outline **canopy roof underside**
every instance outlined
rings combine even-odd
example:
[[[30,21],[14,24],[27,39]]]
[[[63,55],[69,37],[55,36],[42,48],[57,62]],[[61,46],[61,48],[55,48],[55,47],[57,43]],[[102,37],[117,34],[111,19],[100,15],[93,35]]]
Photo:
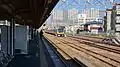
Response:
[[[58,0],[0,0],[0,20],[11,20],[13,18],[15,19],[17,24],[26,25],[30,26],[37,29],[38,28],[43,24],[50,15],[50,14],[52,10],[55,6],[57,4]]]

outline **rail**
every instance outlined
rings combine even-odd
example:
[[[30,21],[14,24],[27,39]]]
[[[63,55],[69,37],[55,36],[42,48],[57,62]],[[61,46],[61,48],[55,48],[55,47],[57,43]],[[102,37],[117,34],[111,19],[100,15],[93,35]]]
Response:
[[[90,41],[88,41],[81,38],[77,38],[77,37],[72,37],[72,39],[74,39],[75,41],[78,41],[79,43],[85,44],[89,46],[96,47],[96,48],[99,48],[104,50],[106,50],[111,52],[113,52],[118,54],[120,54],[120,50],[119,49],[117,49],[116,48],[114,49],[114,48],[110,48],[109,46],[106,46],[106,45],[98,45],[98,44]],[[111,46],[111,45],[110,46]]]
[[[120,64],[120,61],[117,60],[115,60],[111,58],[100,54],[93,51],[87,49],[79,46],[73,43],[66,41],[61,40],[62,43],[66,44],[66,45],[69,45],[71,47],[79,51],[81,51],[113,67],[116,67],[116,65],[113,65],[111,62],[108,62],[105,60],[103,58],[107,58],[107,60],[111,60],[111,61],[114,61],[116,63]],[[100,58],[99,56],[103,57],[103,58]],[[98,56],[98,55],[100,55]],[[95,56],[96,55],[96,56]]]
[[[60,48],[59,46],[58,46],[47,38],[47,37],[45,37],[52,45],[50,46],[55,47],[53,48],[54,51],[60,50],[63,53],[68,56],[69,58],[70,59],[74,61],[74,63],[78,64],[79,66],[82,66],[82,67],[88,67],[81,62],[76,58],[71,57],[69,54],[66,53],[63,49]],[[64,63],[69,67],[69,65],[68,66],[66,62],[64,62],[64,59],[66,59],[60,54],[60,52],[56,53],[61,58],[61,60],[63,60]],[[54,50],[57,49],[57,50]],[[54,48],[56,48],[54,49]],[[61,56],[62,56],[62,57]],[[64,58],[64,59],[63,58]]]

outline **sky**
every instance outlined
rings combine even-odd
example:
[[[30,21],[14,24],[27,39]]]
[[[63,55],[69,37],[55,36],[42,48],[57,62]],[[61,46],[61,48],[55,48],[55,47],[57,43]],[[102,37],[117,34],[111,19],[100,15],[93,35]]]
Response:
[[[120,0],[59,0],[59,1],[53,10],[65,10],[63,9],[67,10],[70,9],[75,8],[79,10],[80,13],[82,11],[80,10],[87,9],[93,8],[98,9],[102,11],[105,11],[107,9],[112,8],[112,4],[118,2],[116,3],[120,3]],[[49,22],[52,22],[50,16],[48,19]],[[86,7],[85,5],[86,3]],[[96,5],[95,6],[95,4],[96,4]]]
[[[106,10],[108,8],[112,8],[112,3],[118,2],[117,3],[119,2],[120,4],[120,0],[60,0],[56,6],[54,10],[58,9],[56,10],[60,9],[58,10],[68,9],[77,8],[75,9],[81,10],[87,8],[87,9],[91,8],[95,8],[98,9],[99,8],[101,10]],[[97,5],[98,6],[95,5],[96,3]],[[85,5],[86,3],[86,7]]]

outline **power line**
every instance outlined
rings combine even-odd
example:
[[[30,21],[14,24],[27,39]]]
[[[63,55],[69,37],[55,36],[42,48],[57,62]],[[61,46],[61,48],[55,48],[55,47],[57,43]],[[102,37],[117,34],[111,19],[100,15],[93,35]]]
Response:
[[[79,2],[75,0],[73,1],[77,4],[79,4]]]
[[[63,6],[63,5],[67,2],[65,1],[60,0],[59,2],[60,4],[60,1],[63,3],[56,8],[57,9],[58,9]]]
[[[74,2],[74,0],[72,0],[72,3],[70,3],[63,7],[63,9],[65,9],[72,5]]]

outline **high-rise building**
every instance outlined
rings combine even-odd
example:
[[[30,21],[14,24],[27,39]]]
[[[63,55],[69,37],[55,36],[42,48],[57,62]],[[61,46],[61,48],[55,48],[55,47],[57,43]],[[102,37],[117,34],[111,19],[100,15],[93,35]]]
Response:
[[[54,24],[55,25],[62,25],[60,24],[65,25],[70,24],[74,22],[78,22],[78,10],[74,8],[72,9],[70,9],[66,10],[68,9],[60,10],[55,10],[52,12],[52,16],[51,17]]]
[[[68,18],[68,10],[64,9],[63,12],[63,22],[66,22],[67,24]]]
[[[106,13],[107,17],[106,27],[106,31],[110,31],[111,29],[111,23],[112,17],[111,19],[112,13],[112,9],[107,9]]]
[[[115,4],[117,5],[114,5],[112,9],[107,9],[106,14],[106,21],[107,19],[106,23],[103,24],[106,24],[106,29],[105,27],[106,31],[116,32],[114,33],[120,33],[120,4]]]
[[[120,38],[120,4],[117,4],[113,7],[114,11],[113,12],[115,17],[114,20],[114,28],[116,33],[119,38]]]
[[[68,20],[73,21],[71,22],[76,22],[77,19],[78,21],[78,10],[74,8],[73,9],[69,9],[68,12]]]
[[[112,17],[111,24],[111,30],[113,30],[113,31],[116,35],[117,38],[120,38],[120,4],[117,4],[117,3],[113,6],[112,13],[111,19]]]
[[[52,26],[53,28],[57,28],[63,21],[63,10],[54,10],[52,13],[51,17],[52,21]]]
[[[115,33],[115,30],[116,18],[115,19],[116,15],[116,6],[113,6],[112,11],[112,13],[111,20],[112,18],[111,23],[111,31],[112,29]]]
[[[86,22],[93,21],[94,21],[98,20],[99,16],[99,9],[96,9],[93,8],[89,9],[85,9],[81,12],[84,14],[86,14]]]
[[[104,18],[105,15],[106,17],[106,12],[104,11],[99,11],[99,17]]]
[[[99,16],[98,20],[99,22],[103,22],[104,24],[104,17],[106,16],[106,12],[104,11],[99,11]]]
[[[103,27],[103,31],[106,32],[107,32],[107,16],[104,16],[103,22],[104,20]]]
[[[63,10],[54,10],[52,14],[52,19],[55,21],[63,21]]]

